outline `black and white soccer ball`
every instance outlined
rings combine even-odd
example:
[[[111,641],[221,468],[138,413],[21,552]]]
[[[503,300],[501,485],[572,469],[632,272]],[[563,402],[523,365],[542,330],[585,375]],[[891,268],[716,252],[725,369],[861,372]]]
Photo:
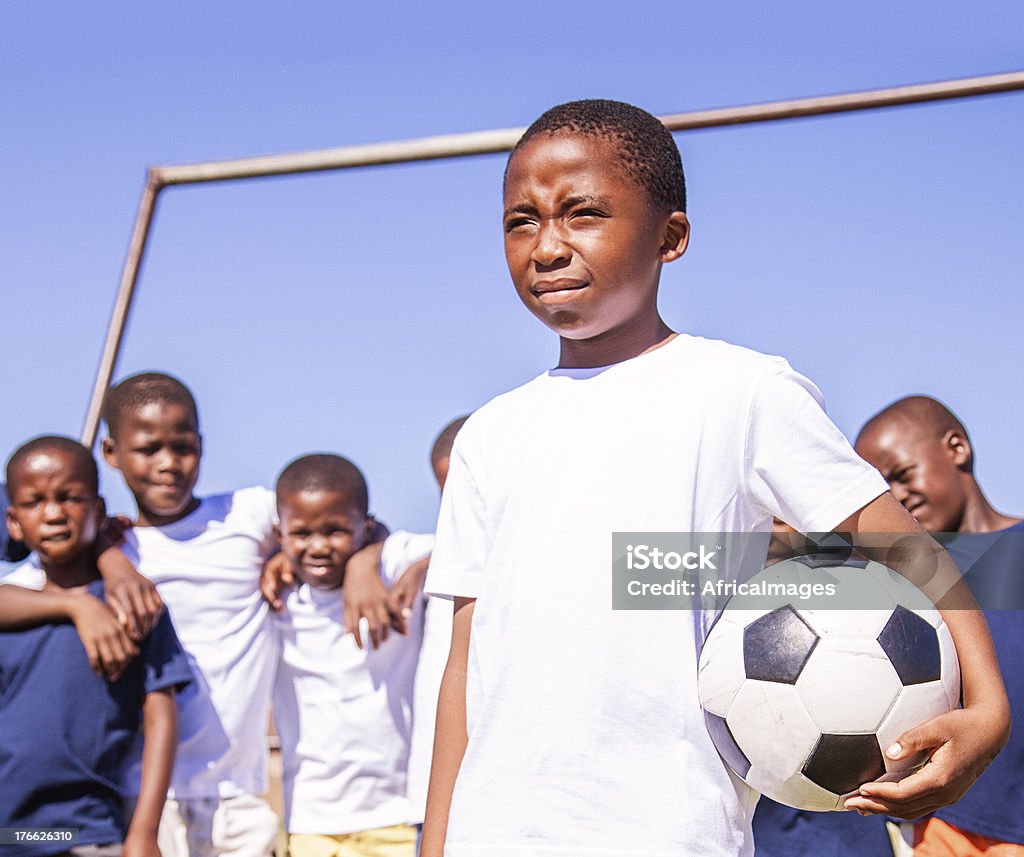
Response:
[[[842,809],[843,800],[865,783],[887,775],[897,778],[927,761],[922,755],[894,762],[883,753],[905,731],[958,706],[960,691],[959,666],[952,638],[938,611],[917,588],[882,564],[849,562],[822,568],[804,557],[775,564],[752,578],[745,590],[731,599],[709,632],[699,660],[699,693],[710,735],[724,761],[751,787],[778,802],[801,809],[824,811]],[[799,584],[835,586],[820,597],[800,598]],[[765,583],[796,584],[773,588],[778,594],[764,594]]]

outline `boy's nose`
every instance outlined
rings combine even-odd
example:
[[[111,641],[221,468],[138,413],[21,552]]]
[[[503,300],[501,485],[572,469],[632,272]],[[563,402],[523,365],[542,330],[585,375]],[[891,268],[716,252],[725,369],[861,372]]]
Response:
[[[178,468],[178,458],[171,450],[162,450],[157,456],[156,464],[161,471],[172,470]]]
[[[907,488],[902,484],[898,482],[892,482],[889,487],[891,492],[900,503],[905,505],[909,492]]]
[[[43,510],[44,519],[48,522],[60,521],[64,519],[65,515],[63,505],[55,501],[46,501]]]
[[[571,251],[566,242],[559,226],[555,222],[548,221],[541,223],[531,258],[539,266],[546,268],[556,267],[561,263],[567,262],[571,257]]]

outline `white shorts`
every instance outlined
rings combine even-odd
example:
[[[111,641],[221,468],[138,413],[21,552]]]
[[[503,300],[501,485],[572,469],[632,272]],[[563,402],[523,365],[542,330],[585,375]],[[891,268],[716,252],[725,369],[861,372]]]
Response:
[[[256,795],[244,794],[230,798],[198,798],[166,801],[160,824],[158,843],[163,857],[272,857],[278,833],[278,818],[266,801]]]

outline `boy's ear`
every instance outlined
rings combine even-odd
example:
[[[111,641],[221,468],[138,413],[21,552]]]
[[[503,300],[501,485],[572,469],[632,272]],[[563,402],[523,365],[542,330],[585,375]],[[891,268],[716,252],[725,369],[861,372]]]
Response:
[[[962,434],[954,429],[950,429],[943,438],[943,446],[951,455],[956,468],[970,471],[972,463],[973,455],[969,440]]]
[[[21,526],[15,516],[13,507],[8,507],[5,514],[7,531],[11,539],[22,543],[24,534]]]
[[[282,535],[280,525],[278,522],[273,525],[273,534],[275,539],[278,546],[282,546]]]
[[[113,439],[109,436],[104,438],[101,444],[101,451],[105,462],[114,469],[120,469],[116,449],[116,445]]]
[[[659,249],[660,258],[662,262],[669,262],[674,261],[684,254],[688,245],[690,231],[690,227],[686,213],[679,211],[671,212],[665,225],[662,245]]]

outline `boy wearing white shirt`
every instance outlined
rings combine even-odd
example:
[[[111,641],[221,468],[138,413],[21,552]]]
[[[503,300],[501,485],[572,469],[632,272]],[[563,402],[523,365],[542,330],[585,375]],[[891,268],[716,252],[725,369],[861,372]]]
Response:
[[[135,524],[126,535],[125,551],[147,578],[154,582],[169,611],[197,680],[178,697],[179,743],[177,762],[160,828],[160,848],[165,857],[270,857],[277,836],[277,820],[271,808],[259,795],[266,790],[266,730],[272,681],[280,647],[259,585],[262,566],[276,548],[273,532],[275,512],[272,492],[260,486],[203,498],[195,496],[202,450],[197,407],[190,390],[176,378],[160,373],[143,373],[124,379],[108,393],[103,412],[110,436],[102,444],[106,462],[120,471],[139,508]],[[127,787],[131,792],[134,775],[129,771]]]
[[[277,483],[280,543],[299,579],[299,586],[290,592],[278,620],[283,653],[275,682],[273,704],[284,764],[285,821],[291,857],[410,857],[414,854],[416,831],[405,822],[409,819],[406,779],[412,715],[412,693],[423,623],[412,621],[409,636],[391,635],[378,649],[362,650],[345,630],[343,601],[339,596],[347,559],[368,542],[375,523],[368,515],[367,483],[355,465],[340,456],[320,454],[303,457],[286,466]],[[430,553],[433,537],[396,532],[382,546],[380,573],[385,584],[391,586],[412,562]]]
[[[931,749],[931,763],[898,783],[869,782],[845,803],[847,809],[912,817],[957,799],[1007,739],[1007,702],[987,629],[976,609],[948,556],[933,553],[932,543],[823,413],[817,389],[780,359],[672,331],[658,313],[657,296],[662,266],[683,256],[689,235],[682,164],[671,135],[654,116],[620,102],[582,100],[551,109],[526,131],[507,162],[504,184],[504,251],[519,298],[559,339],[559,366],[474,412],[455,440],[426,591],[455,597],[452,645],[441,688],[422,851],[424,857],[602,857],[749,856],[754,852],[749,820],[758,796],[728,772],[707,736],[696,691],[697,622],[668,610],[612,611],[610,593],[612,532],[767,533],[774,514],[804,531],[842,529],[865,551],[864,533],[899,533],[907,549],[889,563],[919,579],[918,559],[937,561],[936,579],[950,584],[943,613],[957,646],[964,678],[964,707],[907,732],[885,751],[893,759]]]

